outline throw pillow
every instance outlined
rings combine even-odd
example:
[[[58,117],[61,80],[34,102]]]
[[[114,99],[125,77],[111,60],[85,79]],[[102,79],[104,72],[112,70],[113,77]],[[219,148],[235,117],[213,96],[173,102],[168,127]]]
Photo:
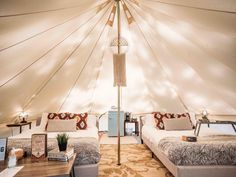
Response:
[[[192,129],[192,125],[189,118],[188,118],[182,117],[184,118],[177,118],[167,119],[163,119],[163,123],[164,123],[165,130],[169,131],[172,130],[190,130]]]

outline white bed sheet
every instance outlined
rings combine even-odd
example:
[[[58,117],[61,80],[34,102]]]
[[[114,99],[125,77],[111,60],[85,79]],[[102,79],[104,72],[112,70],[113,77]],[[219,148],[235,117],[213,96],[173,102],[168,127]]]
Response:
[[[31,138],[32,134],[41,133],[46,133],[49,139],[50,138],[56,138],[57,134],[63,132],[47,132],[43,130],[39,127],[36,127],[20,134],[13,136],[9,137],[9,139],[16,139],[27,138]],[[97,127],[89,127],[85,130],[78,130],[75,132],[66,132],[69,136],[70,137],[74,138],[83,137],[93,137],[97,139],[98,139],[98,131]]]
[[[160,130],[153,126],[145,125],[142,128],[142,136],[149,140],[150,142],[154,144],[158,144],[161,139],[168,137],[177,137],[181,138],[181,136],[194,136],[194,129],[192,130],[185,130],[179,131],[181,130],[176,131],[172,131]],[[200,132],[199,136],[219,135],[225,134],[227,133],[222,132],[212,129],[210,129],[204,126],[202,126]]]

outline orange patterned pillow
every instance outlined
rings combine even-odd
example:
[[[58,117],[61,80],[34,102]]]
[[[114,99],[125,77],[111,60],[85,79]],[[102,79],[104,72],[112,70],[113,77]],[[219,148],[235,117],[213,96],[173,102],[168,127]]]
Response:
[[[68,117],[68,113],[49,113],[47,117],[49,120],[59,120],[57,119],[63,120],[67,120],[71,118]],[[45,130],[47,130],[48,125],[48,121],[45,127]]]
[[[171,118],[169,114],[168,113],[154,112],[153,111],[153,116],[155,120],[156,124],[156,127],[162,130],[164,130],[164,126],[163,119],[166,118]]]
[[[153,112],[153,116],[155,120],[156,124],[156,127],[162,130],[164,130],[165,129],[163,121],[163,119],[181,118],[188,118],[190,120],[191,124],[192,124],[189,113],[176,114],[172,113],[165,113],[157,112]]]
[[[87,128],[87,125],[88,113],[83,113],[81,114],[75,114],[75,118],[77,119],[77,127],[76,125],[77,130],[83,130]]]
[[[83,130],[87,128],[87,125],[88,113],[74,114],[76,113],[70,113],[66,112],[68,113],[49,113],[48,115],[48,119],[52,120],[54,119],[67,120],[71,119],[75,119],[77,120],[76,127],[77,130]],[[47,130],[48,122],[45,127],[45,130]]]
[[[67,115],[67,113],[49,113],[48,115],[48,119],[58,119],[65,120],[69,119]]]

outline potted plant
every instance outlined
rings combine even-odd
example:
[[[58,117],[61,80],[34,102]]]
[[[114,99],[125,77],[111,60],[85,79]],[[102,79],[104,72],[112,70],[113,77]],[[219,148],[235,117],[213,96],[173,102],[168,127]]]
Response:
[[[59,148],[60,151],[66,151],[68,139],[69,139],[69,135],[65,134],[67,133],[63,133],[61,134],[57,134],[57,138],[56,136]]]

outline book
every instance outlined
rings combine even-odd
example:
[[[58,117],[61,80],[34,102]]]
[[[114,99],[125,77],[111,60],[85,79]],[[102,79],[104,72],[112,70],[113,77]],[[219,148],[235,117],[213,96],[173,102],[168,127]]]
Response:
[[[196,142],[197,141],[197,137],[195,136],[183,136],[180,138],[184,141],[191,142]]]
[[[67,148],[67,150],[65,151],[59,151],[59,149],[57,148],[55,149],[54,149],[48,152],[48,160],[55,160],[64,161],[68,161],[72,156],[73,158],[74,152],[74,148]]]
[[[49,157],[48,160],[51,161],[58,161],[67,162],[68,161],[73,157],[74,153],[69,156],[64,158],[55,158]]]

